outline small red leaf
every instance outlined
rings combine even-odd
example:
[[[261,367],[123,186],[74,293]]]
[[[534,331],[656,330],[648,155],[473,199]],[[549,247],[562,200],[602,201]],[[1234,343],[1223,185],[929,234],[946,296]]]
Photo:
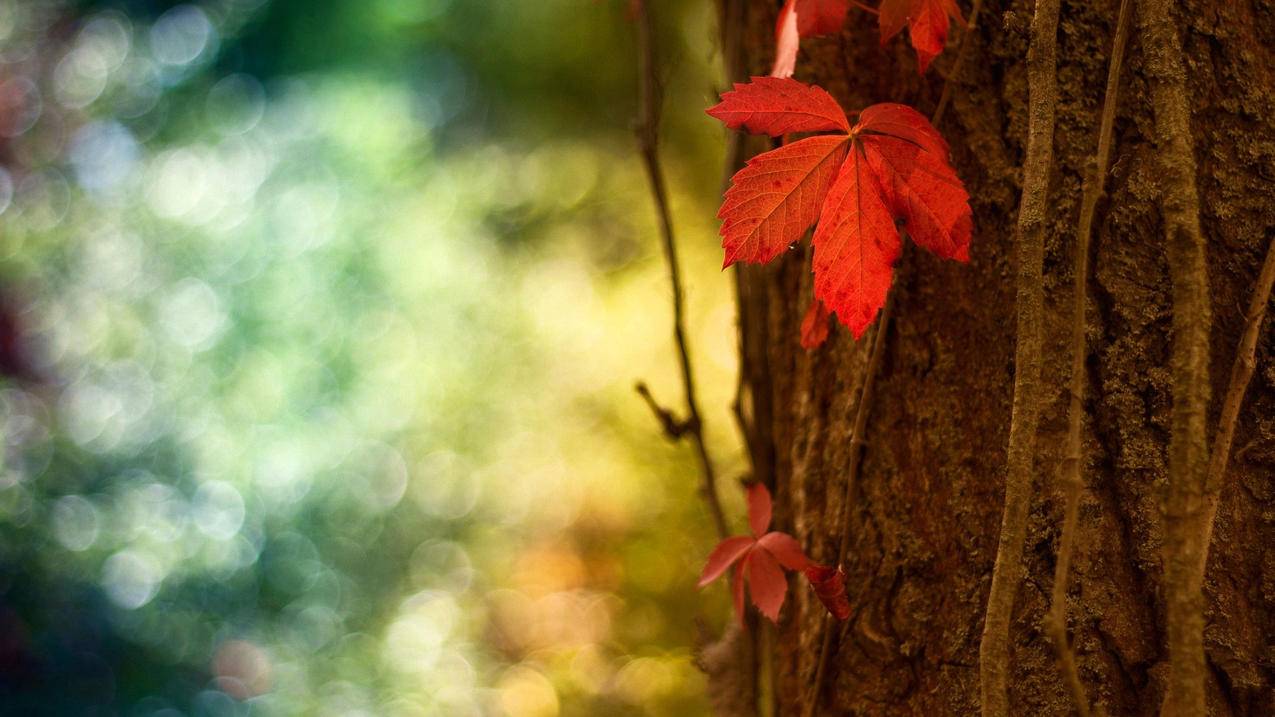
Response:
[[[753,483],[748,487],[747,496],[751,536],[735,536],[724,539],[714,548],[703,570],[698,585],[703,587],[725,573],[731,566],[735,566],[731,589],[735,609],[742,625],[744,618],[744,603],[745,581],[749,582],[753,602],[761,612],[772,620],[777,620],[787,589],[787,581],[783,570],[806,570],[812,565],[793,536],[779,532],[768,532],[772,514],[771,495],[762,483]]]
[[[772,501],[769,491],[763,484],[754,482],[749,486],[747,495],[748,503],[749,523],[754,536],[759,537],[763,536],[768,530],[772,513]]]
[[[832,615],[839,620],[845,620],[849,618],[851,610],[845,590],[845,575],[843,569],[813,565],[805,569],[804,573],[811,583],[816,595]]]
[[[758,547],[769,553],[785,568],[791,570],[804,570],[812,564],[805,555],[796,539],[786,533],[778,532],[769,532],[757,541]]]
[[[736,83],[733,90],[722,94],[722,101],[706,112],[734,129],[742,128],[752,133],[778,137],[786,134],[849,130],[849,122],[839,104],[823,89],[793,81],[774,77],[754,77],[750,83]]]
[[[725,251],[724,266],[740,261],[764,263],[784,252],[788,246],[800,239],[819,217],[821,203],[846,154],[848,144],[844,135],[806,138],[755,157],[733,177],[718,215],[723,221],[721,232]]]
[[[747,536],[728,537],[720,542],[711,553],[703,570],[698,584],[701,588],[707,585],[724,573],[730,566],[744,556],[755,544],[755,539]]]
[[[761,613],[773,622],[777,622],[787,589],[787,581],[779,565],[771,555],[764,551],[757,551],[749,555],[748,559],[750,591],[753,603]]]
[[[801,346],[808,351],[819,347],[826,340],[830,333],[829,320],[830,314],[823,302],[816,298],[811,303],[803,319],[801,327]]]
[[[866,161],[862,147],[856,147],[850,153],[827,196],[813,240],[814,248],[813,266],[815,295],[851,330],[857,340],[862,336],[884,303],[893,278],[893,264],[900,254],[901,242],[892,217],[882,198],[877,181]]]
[[[932,60],[942,52],[945,46],[949,22],[941,7],[936,2],[921,3],[917,16],[910,23],[910,33],[911,41],[918,58],[918,72],[923,75]]]
[[[963,27],[965,23],[954,0],[882,0],[879,8],[879,26],[880,38],[883,45],[907,24],[913,47],[917,54],[919,71],[923,74],[934,57],[941,53],[944,48],[950,19],[956,20]]]

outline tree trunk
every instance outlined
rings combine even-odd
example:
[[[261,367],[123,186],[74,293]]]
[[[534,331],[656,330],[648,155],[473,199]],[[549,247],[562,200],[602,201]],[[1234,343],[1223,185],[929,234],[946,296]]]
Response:
[[[847,585],[854,613],[837,631],[817,714],[970,715],[978,713],[978,649],[1001,517],[1014,365],[1014,237],[1027,125],[1026,55],[1031,2],[986,1],[940,126],[971,196],[976,232],[968,266],[909,249],[897,266],[896,305],[867,428],[863,462],[851,511]],[[1095,221],[1089,294],[1083,500],[1067,608],[1079,669],[1090,696],[1114,716],[1158,713],[1168,673],[1161,545],[1171,405],[1172,287],[1166,261],[1154,116],[1136,25],[1124,65],[1107,191]],[[1275,227],[1275,6],[1264,0],[1186,0],[1173,19],[1183,45],[1211,299],[1211,395],[1223,397],[1251,292]],[[771,265],[738,270],[745,421],[756,474],[776,495],[776,526],[794,533],[817,561],[835,560],[852,426],[870,340],[856,341],[840,326],[822,348],[808,353],[798,346],[799,325],[812,292],[808,240]],[[1086,165],[1092,158],[1118,1],[1074,0],[1063,5],[1058,37],[1058,110],[1045,253],[1044,386],[1034,496],[1011,627],[1010,714],[1069,715],[1072,707],[1043,624],[1048,605],[1063,506],[1056,480],[1065,450],[1073,239]],[[1258,365],[1241,410],[1204,583],[1209,713],[1215,715],[1275,715],[1275,333],[1268,322],[1258,340]],[[803,40],[797,78],[826,88],[849,109],[885,101],[906,102],[929,115],[953,66],[962,31],[953,27],[947,50],[923,78],[905,38],[879,46],[875,17],[854,8],[841,35]],[[777,715],[798,715],[808,700],[820,646],[823,610],[809,590],[796,590],[778,628],[773,664]],[[725,48],[739,47],[739,74],[765,75],[772,57],[778,0],[726,0]],[[737,44],[730,42],[730,3],[743,2]],[[1211,436],[1219,407],[1216,399],[1208,412]]]

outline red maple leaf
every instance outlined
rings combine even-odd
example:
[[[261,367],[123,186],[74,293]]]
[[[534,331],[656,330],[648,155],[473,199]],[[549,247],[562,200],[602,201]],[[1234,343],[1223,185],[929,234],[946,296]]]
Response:
[[[879,31],[882,45],[901,31],[904,25],[908,25],[911,42],[917,54],[919,73],[924,73],[932,59],[943,51],[949,26],[949,19],[954,20],[964,29],[966,24],[954,0],[882,0],[879,9]]]
[[[859,112],[858,122],[851,127],[843,111],[824,90],[788,79],[756,78],[751,83],[738,84],[707,112],[732,127],[775,136],[796,132],[847,132],[805,138],[753,158],[733,178],[719,214],[726,267],[738,260],[764,264],[782,253],[816,223],[813,266],[815,297],[859,338],[882,307],[893,278],[893,265],[901,250],[900,225],[917,244],[942,257],[966,262],[973,227],[967,193],[948,161],[948,145],[928,121],[909,106],[889,103],[874,105]],[[808,343],[816,345],[817,332],[811,332]]]
[[[748,510],[751,535],[729,537],[720,542],[711,553],[701,575],[698,585],[702,588],[718,578],[734,564],[739,566],[734,575],[732,588],[735,610],[742,623],[744,616],[744,587],[746,573],[753,604],[769,619],[776,623],[787,592],[787,583],[782,568],[804,571],[813,565],[805,556],[796,539],[785,533],[769,530],[772,511],[771,496],[763,484],[755,483],[748,488]]]

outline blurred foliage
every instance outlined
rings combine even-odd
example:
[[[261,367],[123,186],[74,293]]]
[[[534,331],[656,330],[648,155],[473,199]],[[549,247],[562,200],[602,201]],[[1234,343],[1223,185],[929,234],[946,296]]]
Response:
[[[679,715],[703,712],[703,684],[690,655],[696,615],[720,624],[726,596],[692,589],[713,533],[695,493],[697,475],[686,449],[665,444],[631,386],[641,377],[668,401],[678,396],[664,265],[629,126],[635,110],[631,32],[621,0],[472,1],[468,0],[203,0],[197,3],[0,0],[0,668],[0,713],[30,715]],[[656,2],[669,85],[666,156],[688,276],[691,329],[714,451],[729,477],[742,471],[729,414],[736,359],[729,276],[721,273],[711,207],[720,172],[720,133],[703,114],[714,84],[712,3]]]

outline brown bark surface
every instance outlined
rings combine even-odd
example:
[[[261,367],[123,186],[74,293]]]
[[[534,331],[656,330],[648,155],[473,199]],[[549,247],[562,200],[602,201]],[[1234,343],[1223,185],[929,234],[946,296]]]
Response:
[[[986,1],[940,128],[971,196],[976,222],[971,264],[960,265],[909,247],[898,266],[895,310],[869,421],[851,521],[848,584],[854,613],[836,639],[818,714],[965,715],[978,713],[978,646],[1001,518],[1014,365],[1014,237],[1027,126],[1026,60],[1031,2]],[[1093,232],[1084,448],[1085,480],[1068,610],[1080,672],[1092,698],[1114,715],[1156,715],[1168,678],[1162,550],[1171,406],[1172,293],[1160,205],[1162,174],[1143,51],[1135,30],[1126,56],[1111,169]],[[1179,2],[1172,20],[1182,38],[1213,322],[1210,337],[1211,394],[1223,396],[1250,295],[1275,224],[1275,4],[1259,0]],[[1044,400],[1021,586],[1011,616],[1010,714],[1070,715],[1071,705],[1042,625],[1048,607],[1062,507],[1057,475],[1065,457],[1073,237],[1086,165],[1093,153],[1118,1],[1074,0],[1063,5],[1058,37],[1058,115],[1045,230]],[[746,422],[757,476],[774,486],[777,527],[792,531],[819,561],[834,560],[854,416],[867,345],[839,327],[824,347],[808,354],[798,344],[799,325],[811,291],[808,242],[767,267],[745,267],[739,277]],[[1267,323],[1258,340],[1258,365],[1239,418],[1204,584],[1209,714],[1275,715],[1275,333]],[[874,17],[853,9],[842,36],[803,40],[797,79],[820,84],[851,109],[882,101],[905,101],[928,115],[939,98],[961,30],[924,78],[917,75],[915,57],[903,38],[879,47]],[[782,616],[774,662],[778,715],[801,714],[819,652],[821,608],[809,590],[798,590]],[[770,65],[778,1],[747,0],[741,42],[746,72],[763,75]],[[1207,417],[1211,437],[1219,408],[1215,401]]]

